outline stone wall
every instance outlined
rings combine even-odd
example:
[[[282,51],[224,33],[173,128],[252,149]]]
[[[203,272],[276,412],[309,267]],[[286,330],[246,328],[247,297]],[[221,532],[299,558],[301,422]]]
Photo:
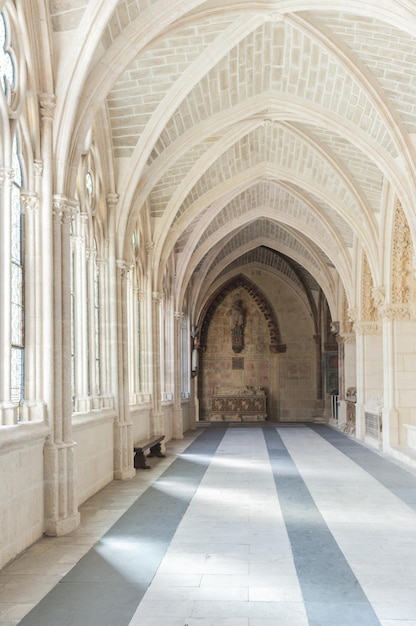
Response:
[[[266,272],[256,272],[257,282],[276,312],[280,327],[282,344],[286,344],[286,353],[271,352],[269,329],[264,315],[251,295],[241,288],[229,293],[216,309],[209,326],[206,343],[201,352],[199,382],[200,420],[209,419],[212,397],[220,393],[221,387],[236,388],[247,386],[264,389],[267,396],[268,420],[300,420],[312,418],[315,413],[317,390],[317,355],[311,316],[305,303],[285,282],[274,277],[272,284]],[[237,299],[241,299],[244,310],[244,338],[243,349],[238,353],[233,352],[231,339],[232,313],[233,304]]]

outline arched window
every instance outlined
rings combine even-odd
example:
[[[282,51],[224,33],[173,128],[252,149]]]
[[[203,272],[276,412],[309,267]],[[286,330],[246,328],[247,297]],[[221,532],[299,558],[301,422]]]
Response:
[[[15,76],[15,70],[13,60],[9,49],[8,32],[5,17],[3,13],[0,13],[0,78],[3,92],[6,96],[7,101],[10,103],[11,97],[11,91],[14,86]]]

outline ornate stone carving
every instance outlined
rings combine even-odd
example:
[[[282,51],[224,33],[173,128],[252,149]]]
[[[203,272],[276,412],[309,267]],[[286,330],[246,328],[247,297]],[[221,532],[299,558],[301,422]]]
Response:
[[[114,208],[117,206],[119,198],[119,195],[115,193],[108,193],[106,197],[106,201],[109,208]]]
[[[34,170],[35,176],[40,178],[43,176],[44,166],[43,161],[39,160],[35,160],[34,163]]]
[[[29,211],[32,213],[36,213],[39,207],[39,199],[37,194],[32,192],[21,192],[20,196],[24,212],[26,213]]]
[[[363,320],[361,321],[357,321],[354,325],[354,329],[357,334],[364,335],[382,335],[382,328],[380,322],[376,321],[369,321]]]
[[[352,345],[356,343],[356,336],[354,332],[350,332],[352,333],[341,333],[337,336],[337,340],[339,344],[348,344]]]
[[[412,320],[416,320],[416,304],[411,305],[404,303],[396,303],[394,304],[386,305],[380,309],[380,314],[383,319],[387,321],[397,321]]]
[[[364,254],[362,273],[362,312],[361,316],[363,321],[375,321],[377,318],[377,308],[373,296],[374,286],[372,276],[367,258]]]
[[[413,261],[414,253],[410,231],[403,209],[398,199],[395,208],[395,218],[393,234],[392,283],[392,288],[391,301],[394,303],[405,303],[411,301],[411,296],[413,277],[413,270],[414,266]]]
[[[0,168],[0,188],[6,187],[10,187],[12,184],[14,176],[14,170],[10,168]]]
[[[41,115],[42,119],[47,120],[53,120],[56,106],[56,98],[54,94],[43,93],[39,95],[39,103]]]
[[[349,308],[347,311],[347,313],[349,320],[351,326],[354,322],[358,320],[358,308],[356,307],[352,307],[354,308]]]
[[[377,306],[377,307],[381,307],[385,302],[385,288],[384,286],[381,286],[373,288],[372,292],[372,296],[374,301]]]

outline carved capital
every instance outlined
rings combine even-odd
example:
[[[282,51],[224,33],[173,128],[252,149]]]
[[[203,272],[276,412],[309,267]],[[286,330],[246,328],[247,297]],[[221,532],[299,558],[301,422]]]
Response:
[[[337,336],[337,340],[339,344],[355,344],[356,342],[356,334],[354,333],[342,333],[342,332]]]
[[[34,169],[35,177],[41,178],[43,176],[44,166],[43,161],[39,160],[35,160],[34,163]]]
[[[125,261],[121,259],[117,260],[116,261],[116,266],[118,273],[122,278],[126,277],[128,273],[132,267],[132,264]]]
[[[32,192],[21,192],[20,196],[22,203],[23,209],[25,213],[30,212],[33,214],[36,213],[39,207],[39,199],[37,194]]]
[[[154,242],[152,241],[150,241],[145,243],[145,249],[148,256],[149,256],[153,253],[154,247]]]
[[[380,307],[384,305],[385,301],[385,287],[383,286],[377,286],[379,287],[374,287],[372,290],[372,296],[375,303],[377,307]]]
[[[157,292],[152,292],[152,298],[154,302],[160,304],[162,301],[163,303],[163,293]]]
[[[106,201],[109,208],[112,208],[117,206],[119,198],[119,195],[115,193],[108,193],[106,197]]]
[[[347,314],[349,321],[353,323],[358,320],[358,309],[357,307],[347,308]]]
[[[41,116],[43,120],[47,120],[51,121],[54,119],[54,115],[56,106],[56,98],[54,94],[48,94],[44,93],[39,95],[39,103]]]
[[[0,187],[3,188],[10,188],[12,184],[14,176],[14,170],[10,168],[0,168]]]
[[[63,223],[67,224],[71,222],[74,218],[75,214],[79,207],[78,203],[75,201],[71,201],[62,196],[56,195],[53,198],[53,210],[52,210],[55,220],[59,220]]]

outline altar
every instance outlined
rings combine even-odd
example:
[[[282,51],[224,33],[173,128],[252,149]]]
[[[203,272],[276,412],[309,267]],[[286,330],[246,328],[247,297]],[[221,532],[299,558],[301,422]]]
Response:
[[[263,421],[267,419],[267,398],[264,390],[246,386],[239,388],[217,389],[211,400],[211,410],[209,416],[209,421],[229,421],[238,422]]]

